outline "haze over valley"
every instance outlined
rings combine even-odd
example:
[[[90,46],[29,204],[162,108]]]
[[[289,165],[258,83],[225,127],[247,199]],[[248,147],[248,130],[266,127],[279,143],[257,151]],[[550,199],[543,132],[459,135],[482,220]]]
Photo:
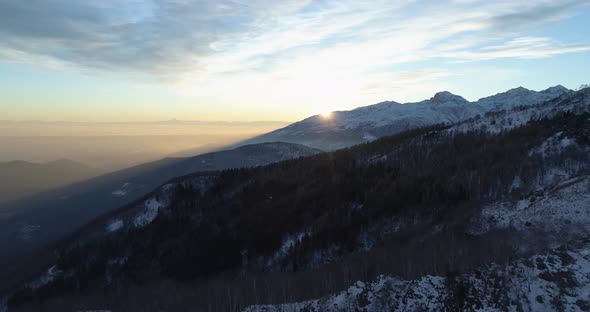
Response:
[[[285,126],[287,122],[202,122],[171,120],[162,122],[124,123],[52,122],[31,121],[27,122],[0,121],[0,144],[3,148],[0,158],[0,162],[19,160],[31,162],[48,162],[60,159],[70,159],[95,168],[104,173],[122,169],[166,157],[189,156],[211,151],[272,130]]]

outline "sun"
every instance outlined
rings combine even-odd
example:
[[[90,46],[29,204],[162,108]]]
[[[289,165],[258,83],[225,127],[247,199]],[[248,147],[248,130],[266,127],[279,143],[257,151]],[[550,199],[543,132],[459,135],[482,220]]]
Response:
[[[323,119],[330,119],[332,115],[332,112],[330,111],[325,111],[320,114]]]

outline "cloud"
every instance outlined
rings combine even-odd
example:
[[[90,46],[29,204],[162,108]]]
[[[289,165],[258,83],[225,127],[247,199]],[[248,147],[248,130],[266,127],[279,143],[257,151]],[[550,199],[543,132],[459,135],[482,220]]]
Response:
[[[545,58],[560,54],[577,52],[590,51],[590,44],[565,44],[543,37],[521,37],[503,43],[498,45],[485,46],[476,50],[468,51],[456,51],[440,55],[442,56],[463,61],[486,60],[505,58],[520,58],[524,59]]]
[[[270,1],[253,1],[246,4],[228,0],[216,1],[155,0],[149,1],[118,1],[112,0],[96,1],[36,0],[30,1],[8,0],[0,2],[0,50],[4,58],[14,57],[19,61],[31,61],[51,59],[68,64],[112,70],[129,70],[164,75],[193,70],[200,59],[214,52],[210,47],[212,43],[225,37],[246,33],[254,26],[265,22],[265,14],[286,14],[291,10],[297,10],[299,1],[288,1],[279,6]],[[264,14],[260,14],[261,8],[265,8]]]
[[[516,28],[518,29],[535,27],[545,25],[546,23],[555,22],[572,15],[576,9],[580,8],[588,4],[588,0],[567,0],[563,1],[535,1],[523,2],[520,6],[513,9],[506,10],[506,12],[489,18],[487,22],[494,28],[508,30]]]
[[[546,36],[526,36],[531,29],[538,29],[569,17],[583,9],[588,1],[571,0],[565,1],[544,0],[516,1],[451,0],[447,1],[380,0],[368,1],[346,0],[200,0],[84,0],[5,0],[0,2],[0,58],[52,67],[66,66],[83,70],[99,70],[124,74],[132,73],[156,78],[183,92],[204,96],[228,96],[227,88],[231,85],[236,100],[251,96],[264,96],[274,101],[286,96],[304,101],[306,96],[325,100],[337,93],[354,101],[359,95],[369,93],[381,96],[397,86],[432,84],[438,79],[452,74],[438,66],[416,69],[403,69],[404,64],[443,59],[453,62],[476,61],[506,58],[536,58],[590,50],[589,42],[562,42]]]

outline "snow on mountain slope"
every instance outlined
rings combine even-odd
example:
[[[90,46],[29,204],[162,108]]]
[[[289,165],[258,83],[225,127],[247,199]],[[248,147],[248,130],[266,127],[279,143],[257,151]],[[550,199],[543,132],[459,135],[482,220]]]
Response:
[[[124,224],[123,220],[119,219],[114,219],[107,224],[106,229],[107,232],[115,232],[123,228]]]
[[[170,201],[165,197],[179,185],[208,184],[203,175],[216,175],[210,172],[177,178],[136,202],[133,207],[125,206],[117,213],[101,219],[99,231],[120,244],[116,252],[102,250],[99,243],[79,247],[70,254],[102,255],[82,265],[58,266],[59,270],[83,280],[82,268],[90,265],[106,269],[107,273],[95,279],[101,283],[118,277],[107,272],[127,269],[110,264],[128,262],[131,267],[142,267],[137,258],[170,261],[159,264],[163,269],[179,268],[176,276],[184,276],[194,268],[205,268],[209,263],[197,264],[205,253],[217,275],[220,271],[213,265],[233,257],[232,271],[242,268],[242,272],[260,272],[257,259],[268,260],[263,263],[270,273],[292,273],[296,270],[319,269],[341,266],[344,270],[333,275],[349,277],[335,285],[289,299],[294,301],[305,300],[341,290],[358,279],[367,280],[385,272],[418,279],[423,274],[443,274],[451,267],[463,272],[487,263],[530,254],[520,252],[520,234],[525,231],[536,235],[533,239],[543,239],[552,231],[558,236],[569,225],[576,227],[576,221],[587,222],[587,184],[580,174],[588,174],[589,115],[564,114],[552,119],[539,121],[521,129],[497,136],[474,133],[450,137],[439,131],[440,127],[429,128],[346,150],[254,170],[233,171],[219,178],[220,188],[214,187],[208,197],[198,196],[201,187],[189,190],[178,187],[176,200]],[[397,280],[387,291],[401,293],[408,299],[391,303],[393,308],[413,310],[422,308],[436,310],[453,298],[457,281],[426,276],[427,284]],[[377,185],[403,185],[403,189],[388,188],[378,192],[369,189],[331,205],[322,200],[334,193],[334,187],[319,191],[317,196],[302,201],[301,210],[290,210],[292,203],[298,201],[302,193],[313,193],[316,185],[326,185],[331,178],[338,182],[359,180],[365,183],[336,184],[347,192]],[[465,207],[437,208],[434,214],[428,206],[422,214],[415,214],[417,204],[391,214],[373,213],[378,203],[399,203],[409,195],[437,192],[443,196],[417,196],[416,202],[428,200],[448,207],[466,203]],[[256,241],[276,240],[261,252],[257,244],[233,244],[224,237],[211,246],[205,243],[191,247],[193,254],[175,253],[203,237],[203,242],[210,242],[208,233],[233,233],[234,237],[242,238],[257,230],[274,227],[276,231],[260,233]],[[340,294],[329,303],[337,310],[349,310],[375,300],[361,297],[367,286],[360,282],[348,292]],[[291,224],[293,219],[305,214],[309,202],[319,202],[318,212],[338,210],[338,214],[317,217],[310,213],[308,219]],[[337,232],[331,226],[343,220],[354,220],[363,214],[372,220],[357,230],[345,223]],[[469,232],[470,219],[477,219],[481,207],[489,209],[482,214],[482,220],[491,223],[480,232]],[[382,269],[370,274],[349,272],[354,268],[365,269],[357,259],[370,268],[380,268],[381,261],[391,263],[392,270]],[[270,297],[251,299],[241,305],[265,302],[288,302],[284,295],[282,300]],[[421,270],[409,274],[402,271],[398,258]],[[167,236],[181,225],[187,215],[196,222],[185,225],[179,235]],[[204,228],[203,232],[193,230],[212,221],[225,228]],[[584,104],[585,96],[568,96],[568,103]],[[556,228],[534,233],[529,230],[545,223]],[[479,246],[493,246],[495,242],[503,242],[500,248],[482,252]],[[143,251],[126,242],[146,242]],[[406,290],[415,284],[426,287],[415,289],[408,298]],[[231,246],[216,258],[215,250],[221,246]],[[227,216],[227,220],[211,218],[208,212]],[[460,187],[447,190],[438,186],[454,183]],[[548,104],[555,109],[563,106],[560,99]],[[582,225],[576,238],[585,237],[586,228]],[[343,240],[333,233],[354,233]],[[300,290],[310,288],[308,281],[302,281]],[[331,253],[332,246],[346,246],[341,250]],[[413,245],[405,250],[398,240]],[[413,249],[435,250],[431,255]],[[451,201],[455,192],[467,193]],[[459,267],[453,264],[466,260],[471,262]],[[390,169],[393,174],[374,179]],[[237,221],[247,225],[242,228],[232,225]],[[381,310],[389,306],[377,305],[373,310]],[[496,200],[503,201],[501,206],[489,203]],[[423,259],[434,259],[432,263],[420,263]],[[251,207],[266,207],[259,210],[245,210]],[[419,171],[429,166],[438,170]],[[70,263],[67,256],[60,263]],[[414,173],[420,175],[418,179],[411,178]],[[185,233],[196,233],[186,239]],[[362,198],[375,198],[373,203]],[[137,225],[137,219],[147,221]],[[452,257],[446,251],[456,251]],[[328,310],[323,305],[316,310]],[[288,222],[279,221],[283,215]],[[421,299],[431,297],[425,304]],[[479,240],[478,235],[490,238]],[[388,239],[388,247],[381,243]],[[317,280],[331,280],[328,276]],[[61,287],[56,282],[51,287]],[[336,175],[349,170],[348,174]],[[316,168],[331,168],[325,171]],[[280,205],[271,205],[281,200]]]
[[[214,184],[217,177],[205,174],[198,174],[195,176],[163,185],[146,198],[133,205],[124,208],[114,212],[109,218],[95,220],[96,224],[87,225],[86,237],[95,237],[117,234],[114,232],[129,230],[133,228],[144,228],[153,222],[161,213],[165,213],[176,192],[181,188],[190,185],[204,192]],[[48,283],[58,277],[63,277],[72,273],[58,270],[54,264],[40,277],[27,283],[28,286],[35,289]],[[120,258],[113,258],[108,260],[108,267],[124,264],[125,260]]]
[[[567,247],[556,249],[547,253],[517,260],[507,265],[492,264],[478,270],[456,276],[452,273],[445,277],[435,276],[427,276],[414,280],[405,280],[383,275],[369,283],[358,282],[346,290],[331,296],[316,300],[298,303],[275,305],[261,305],[248,307],[245,312],[336,311],[467,311],[588,311],[590,307],[590,240],[574,241]]]
[[[491,112],[497,112],[511,110],[518,107],[536,105],[573,92],[561,86],[556,86],[539,92],[525,89],[521,87],[481,99],[475,102],[470,102],[459,96],[446,91],[435,94],[432,98],[420,102],[403,104],[389,101],[355,109],[350,111],[341,111],[333,112],[329,118],[319,115],[313,116],[283,128],[250,140],[246,143],[277,141],[298,143],[326,150],[333,150],[373,140],[380,137],[395,134],[406,130],[440,123],[455,124]]]
[[[582,176],[567,180],[554,186],[537,191],[515,201],[506,201],[494,203],[484,207],[479,218],[474,224],[471,233],[478,235],[496,229],[512,228],[522,233],[544,233],[543,240],[550,240],[554,244],[559,244],[569,239],[582,236],[590,230],[590,176]]]
[[[480,99],[475,103],[482,106],[488,111],[510,110],[518,106],[528,106],[540,103],[557,98],[561,95],[571,93],[572,91],[560,85],[558,85],[539,92],[538,92],[521,87],[515,88],[502,93]]]
[[[506,101],[508,109],[499,110],[493,99],[488,98],[480,100],[484,102],[484,105],[489,105],[492,109],[483,115],[468,119],[452,127],[449,131],[454,132],[463,132],[477,130],[485,131],[491,133],[497,133],[525,125],[528,121],[552,117],[561,112],[573,112],[578,114],[590,110],[590,87],[576,92],[570,91],[564,91],[560,93],[561,88],[557,87],[553,87],[544,91],[535,93],[531,93],[529,97],[525,97],[529,100],[515,103],[523,103],[528,101],[533,104],[528,104],[524,106],[514,104],[514,101]],[[544,99],[549,98],[552,99],[537,102],[533,99]],[[505,98],[506,93],[498,95],[500,99]],[[515,93],[521,93],[520,89],[513,89]],[[559,96],[551,98],[551,97],[560,94]],[[549,92],[550,89],[555,91]]]
[[[145,204],[145,209],[140,214],[135,217],[134,222],[135,227],[143,227],[149,224],[156,218],[158,214],[160,209],[165,207],[165,204],[157,200],[152,198],[145,201],[144,206]]]
[[[353,129],[365,126],[378,127],[386,126],[399,121],[416,122],[416,124],[425,125],[445,122],[454,123],[473,116],[478,113],[483,112],[482,108],[471,104],[463,98],[446,91],[443,91],[436,94],[430,99],[415,103],[401,104],[394,102],[385,102],[371,106],[358,108],[348,112],[335,112],[333,117],[335,122],[346,129]],[[321,122],[319,126],[324,126]]]
[[[134,205],[122,210],[109,218],[105,225],[100,227],[105,229],[101,234],[107,234],[131,227],[142,228],[152,223],[157,218],[160,213],[165,212],[178,189],[188,184],[204,192],[214,184],[216,179],[215,175],[199,175],[187,179],[182,182],[171,182],[160,187],[155,191],[148,198],[141,201]]]

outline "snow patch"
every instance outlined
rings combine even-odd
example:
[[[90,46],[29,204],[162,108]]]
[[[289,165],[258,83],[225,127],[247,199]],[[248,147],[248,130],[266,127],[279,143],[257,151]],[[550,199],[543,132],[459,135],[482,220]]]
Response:
[[[546,233],[559,237],[563,230],[567,228],[582,232],[590,230],[590,177],[583,177],[567,180],[555,186],[538,191],[516,202],[510,201],[504,201],[491,204],[484,207],[478,220],[470,231],[474,234],[480,234],[495,229],[513,228],[520,231],[527,231],[533,229],[541,229]]]
[[[523,200],[519,200],[516,205],[516,210],[521,211],[519,210],[523,210],[529,207],[530,203],[531,202],[527,199],[521,199]]]
[[[266,261],[265,267],[272,268],[288,255],[293,248],[303,240],[306,235],[310,235],[309,231],[303,231],[298,233],[287,236],[283,241],[281,245],[277,251],[270,257]]]
[[[143,227],[153,222],[157,216],[160,208],[165,207],[165,205],[159,201],[155,199],[151,198],[144,202],[144,207],[143,211],[134,218],[134,223],[135,227]]]
[[[121,197],[125,196],[129,193],[130,189],[131,183],[127,182],[125,183],[124,183],[120,189],[114,190],[111,194],[116,197]]]
[[[377,137],[369,133],[364,133],[363,135],[363,139],[367,141],[372,141],[377,139]]]
[[[56,278],[63,274],[63,272],[57,269],[56,265],[54,265],[48,269],[45,274],[44,274],[36,280],[32,282],[29,286],[34,289],[36,289],[47,284],[51,282]]]
[[[113,220],[107,224],[106,229],[107,232],[114,232],[119,230],[123,228],[124,224],[123,220],[119,219],[115,219],[117,220]]]
[[[112,195],[117,197],[121,197],[126,195],[127,193],[126,191],[119,189],[120,190],[116,190],[112,192]]]

